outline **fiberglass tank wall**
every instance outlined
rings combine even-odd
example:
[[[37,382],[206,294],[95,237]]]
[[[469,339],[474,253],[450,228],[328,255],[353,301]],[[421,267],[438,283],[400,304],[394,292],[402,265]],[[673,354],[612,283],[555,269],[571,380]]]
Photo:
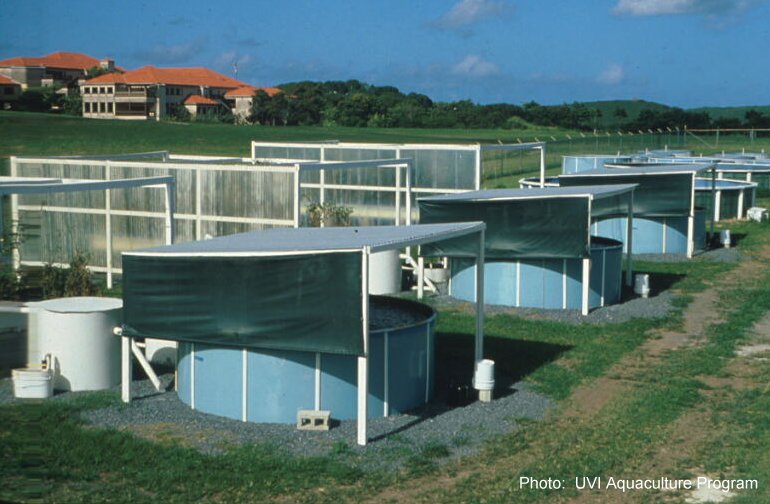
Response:
[[[332,418],[343,420],[356,419],[357,407],[356,389],[357,356],[297,351],[240,348],[180,342],[178,358],[178,397],[184,402],[199,411],[250,422],[296,423],[297,411],[315,409],[317,390],[320,410],[331,410]],[[433,397],[435,312],[425,305],[405,300],[371,297],[371,325],[369,355],[369,384],[368,417],[378,417],[402,413],[428,402]]]
[[[679,217],[633,217],[633,254],[687,254],[687,216]],[[626,236],[626,219],[613,218],[597,222],[592,225],[592,233],[606,237],[621,240]],[[695,212],[694,227],[694,244],[696,250],[704,250],[706,243],[706,224],[707,210],[698,207]]]
[[[529,259],[502,261],[498,260],[485,262],[485,303],[508,306],[555,309],[580,309],[582,300],[581,288],[582,276],[581,258],[567,259]],[[589,308],[595,308],[619,302],[621,297],[622,265],[622,242],[598,237],[592,237],[590,255],[592,265],[589,283]],[[452,259],[451,266],[450,296],[467,301],[475,301],[475,268],[471,260]]]

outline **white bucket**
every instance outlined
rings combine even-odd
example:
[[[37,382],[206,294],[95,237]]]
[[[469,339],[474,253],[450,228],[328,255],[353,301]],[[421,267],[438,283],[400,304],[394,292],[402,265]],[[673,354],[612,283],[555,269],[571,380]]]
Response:
[[[477,363],[473,383],[475,389],[480,390],[493,390],[495,385],[494,372],[494,368],[495,364],[493,360],[483,359]]]
[[[21,368],[12,370],[12,375],[14,395],[16,398],[31,399],[43,399],[52,397],[53,385],[53,377],[50,369]]]
[[[636,274],[635,277],[634,288],[634,292],[644,298],[648,298],[650,290],[649,283],[649,274]]]
[[[720,231],[720,242],[723,246],[725,248],[730,248],[731,244],[731,236],[730,231],[731,230],[728,229]]]

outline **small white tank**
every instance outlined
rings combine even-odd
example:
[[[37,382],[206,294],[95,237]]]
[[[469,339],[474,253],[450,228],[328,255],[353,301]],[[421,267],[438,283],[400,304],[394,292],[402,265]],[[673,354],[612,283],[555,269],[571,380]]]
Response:
[[[51,354],[51,367],[54,375],[53,388],[58,390],[77,391],[106,389],[118,385],[120,380],[120,339],[113,335],[113,328],[121,323],[122,300],[111,298],[87,297],[54,299],[30,304],[34,311],[32,324],[36,327],[38,362],[47,354]]]
[[[369,266],[369,293],[377,295],[398,293],[401,289],[401,267],[400,254],[399,250],[389,250],[371,254]]]

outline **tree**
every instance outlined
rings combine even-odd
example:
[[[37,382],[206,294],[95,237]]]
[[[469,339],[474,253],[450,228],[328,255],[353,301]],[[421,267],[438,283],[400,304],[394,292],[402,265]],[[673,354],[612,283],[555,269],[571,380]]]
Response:
[[[270,96],[262,89],[256,91],[252,99],[251,108],[249,119],[252,123],[259,124],[266,124],[268,117],[268,107],[270,100]]]

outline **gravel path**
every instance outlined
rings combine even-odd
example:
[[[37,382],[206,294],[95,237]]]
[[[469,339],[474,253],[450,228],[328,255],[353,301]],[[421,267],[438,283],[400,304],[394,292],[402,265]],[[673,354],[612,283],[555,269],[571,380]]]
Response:
[[[392,469],[402,467],[426,448],[441,447],[441,452],[447,455],[441,461],[447,461],[478,452],[486,441],[515,429],[518,419],[540,420],[553,404],[550,399],[533,391],[527,383],[520,382],[498,392],[499,397],[490,403],[475,402],[465,407],[447,408],[440,399],[411,414],[369,420],[370,443],[365,449],[356,445],[356,421],[340,421],[328,432],[299,431],[292,425],[247,423],[194,411],[179,400],[173,391],[157,393],[147,380],[134,382],[134,402],[86,412],[82,414],[86,421],[97,426],[128,431],[156,440],[175,440],[210,454],[220,454],[232,447],[255,443],[266,443],[292,454],[304,456],[335,454],[355,458],[357,466],[366,469]],[[0,380],[0,405],[14,402],[11,379]],[[64,393],[55,395],[53,401],[66,401],[79,394]],[[163,385],[169,388],[174,375],[163,375]]]

